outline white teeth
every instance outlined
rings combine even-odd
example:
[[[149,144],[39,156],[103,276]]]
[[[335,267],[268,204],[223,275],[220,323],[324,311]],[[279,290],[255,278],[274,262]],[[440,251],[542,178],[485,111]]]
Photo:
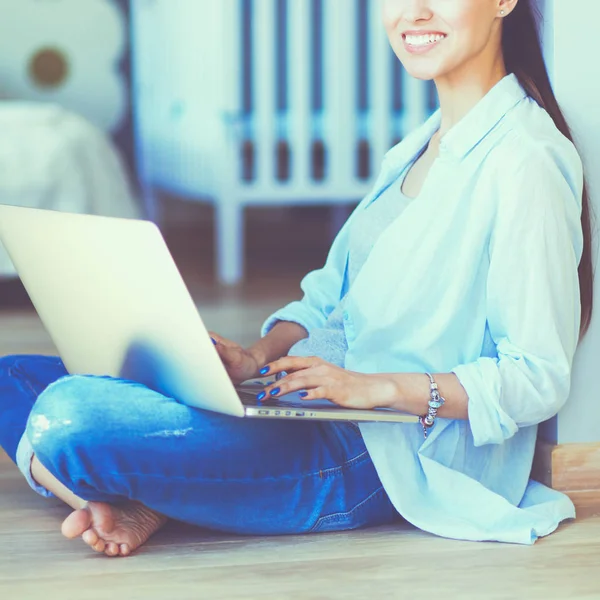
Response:
[[[414,46],[422,46],[439,42],[447,36],[440,34],[427,34],[425,35],[406,35],[405,39],[408,44]]]

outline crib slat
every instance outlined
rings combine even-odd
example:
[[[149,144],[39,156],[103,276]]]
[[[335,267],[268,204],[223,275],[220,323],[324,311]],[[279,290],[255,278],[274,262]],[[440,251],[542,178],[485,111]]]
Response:
[[[381,0],[370,0],[370,69],[371,77],[368,83],[370,95],[371,115],[371,128],[372,176],[377,174],[384,155],[390,147],[392,135],[392,125],[391,121],[392,109],[392,84],[390,75],[391,71],[391,62],[394,57],[390,49],[389,42],[382,21],[382,13]]]
[[[276,0],[254,0],[253,31],[254,54],[253,71],[254,91],[254,137],[257,147],[256,174],[256,181],[266,189],[274,182],[275,150],[275,120],[276,116],[275,89],[275,50],[275,34]]]
[[[290,141],[292,157],[292,170],[291,185],[301,185],[310,179],[311,110],[310,100],[311,84],[310,44],[311,30],[311,2],[307,0],[292,0],[289,4],[289,10],[288,14],[289,24],[288,30],[290,35],[288,65],[290,91],[289,100],[290,129],[291,137]]]
[[[324,124],[327,159],[326,183],[334,190],[336,186],[345,187],[350,180],[355,180],[356,124],[356,77],[357,73],[356,52],[356,0],[324,0],[324,29],[326,33],[324,41],[324,107],[325,117]]]

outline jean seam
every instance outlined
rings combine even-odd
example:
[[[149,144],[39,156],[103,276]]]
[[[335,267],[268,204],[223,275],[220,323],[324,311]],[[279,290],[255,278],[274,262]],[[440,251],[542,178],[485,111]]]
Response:
[[[158,478],[171,480],[173,481],[182,480],[190,482],[204,482],[211,483],[222,481],[238,484],[256,483],[257,481],[268,482],[303,480],[315,477],[322,479],[329,478],[343,470],[355,468],[362,463],[361,459],[369,455],[366,450],[359,455],[351,459],[342,465],[329,469],[295,475],[284,474],[277,477],[270,476],[257,478],[246,478],[234,479],[229,477],[211,478],[204,477],[174,476],[168,476],[161,474],[131,472],[125,473],[121,471],[115,472],[109,472],[105,471],[97,472],[86,472],[83,474],[75,474],[71,475],[71,480],[80,480],[89,486],[94,487],[89,481],[97,474],[118,478],[136,477],[141,478]],[[45,461],[43,456],[37,456],[43,465]],[[52,464],[51,460],[47,463]]]
[[[318,475],[323,479],[333,477],[340,473],[353,468],[363,463],[365,458],[369,456],[368,452],[369,451],[365,450],[358,455],[348,460],[341,465],[339,465],[325,469],[320,470],[316,473],[311,474],[311,476]]]
[[[296,475],[284,474],[275,477],[271,476],[252,478],[210,477],[169,476],[161,474],[133,472],[123,473],[122,471],[114,472],[101,471],[103,475],[119,477],[134,477],[159,478],[173,480],[183,480],[193,482],[207,482],[212,483],[218,481],[225,481],[238,484],[253,483],[260,481],[268,482],[302,480],[317,477],[321,479],[329,479],[343,472],[357,467],[364,463],[365,458],[369,457],[368,449],[366,449],[357,455],[345,461],[343,464]],[[74,476],[74,478],[86,481],[95,475],[95,472],[88,472],[83,476]]]
[[[331,477],[343,470],[353,468],[359,465],[358,460],[368,454],[366,451],[343,465],[327,470],[319,470],[315,472],[303,473],[295,476],[286,474],[276,477],[270,476],[254,478],[244,478],[234,479],[229,477],[211,478],[205,477],[173,476],[160,474],[131,472],[125,473],[121,471],[115,472],[109,472],[105,471],[97,472],[85,472],[83,475],[79,474],[70,475],[72,479],[77,479],[85,482],[89,485],[88,481],[99,473],[105,476],[116,477],[161,478],[175,481],[182,480],[192,482],[201,482],[212,483],[222,481],[239,484],[256,483],[257,481],[268,482],[302,480],[317,477],[323,479]],[[38,459],[44,464],[43,457],[38,456]],[[52,460],[47,462],[52,464]]]
[[[24,359],[16,359],[14,363],[8,366],[8,376],[13,377],[17,379],[26,385],[30,393],[33,400],[36,401],[42,393],[44,393],[47,389],[63,379],[70,376],[68,373],[60,377],[56,380],[47,385],[40,393],[31,385],[30,378],[26,376],[21,377],[14,371],[18,370]]]
[[[33,387],[27,377],[19,377],[14,373],[15,367],[18,368],[22,361],[17,360],[14,364],[8,366],[8,376],[13,377],[17,379],[26,385],[33,399],[36,400],[39,395]]]
[[[385,491],[383,485],[382,485],[350,510],[345,512],[338,512],[323,516],[318,518],[315,524],[311,527],[310,531],[313,531],[325,523],[336,523],[348,518],[355,514],[380,493]]]

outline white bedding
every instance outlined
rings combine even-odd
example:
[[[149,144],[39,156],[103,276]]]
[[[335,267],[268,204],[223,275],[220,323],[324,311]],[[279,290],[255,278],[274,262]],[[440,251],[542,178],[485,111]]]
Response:
[[[106,134],[79,116],[54,105],[7,101],[2,101],[0,107],[0,203],[81,213],[132,218],[140,216],[139,206],[133,195],[128,177],[120,158]],[[0,244],[0,277],[15,276],[15,270],[3,247]]]

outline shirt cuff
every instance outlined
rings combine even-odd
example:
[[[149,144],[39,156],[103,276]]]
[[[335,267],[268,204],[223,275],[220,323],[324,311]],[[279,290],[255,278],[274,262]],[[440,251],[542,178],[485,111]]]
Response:
[[[31,472],[31,463],[34,455],[34,451],[26,432],[25,432],[22,437],[17,448],[16,457],[16,463],[19,469],[27,481],[29,485],[35,492],[44,497],[50,498],[55,496],[49,491],[35,482]]]
[[[503,409],[500,403],[502,392],[502,384],[497,359],[482,356],[477,362],[459,366],[452,370],[467,393],[468,397],[468,410],[469,422],[475,446],[482,446],[488,444],[500,444],[515,435],[518,430],[517,423]]]

